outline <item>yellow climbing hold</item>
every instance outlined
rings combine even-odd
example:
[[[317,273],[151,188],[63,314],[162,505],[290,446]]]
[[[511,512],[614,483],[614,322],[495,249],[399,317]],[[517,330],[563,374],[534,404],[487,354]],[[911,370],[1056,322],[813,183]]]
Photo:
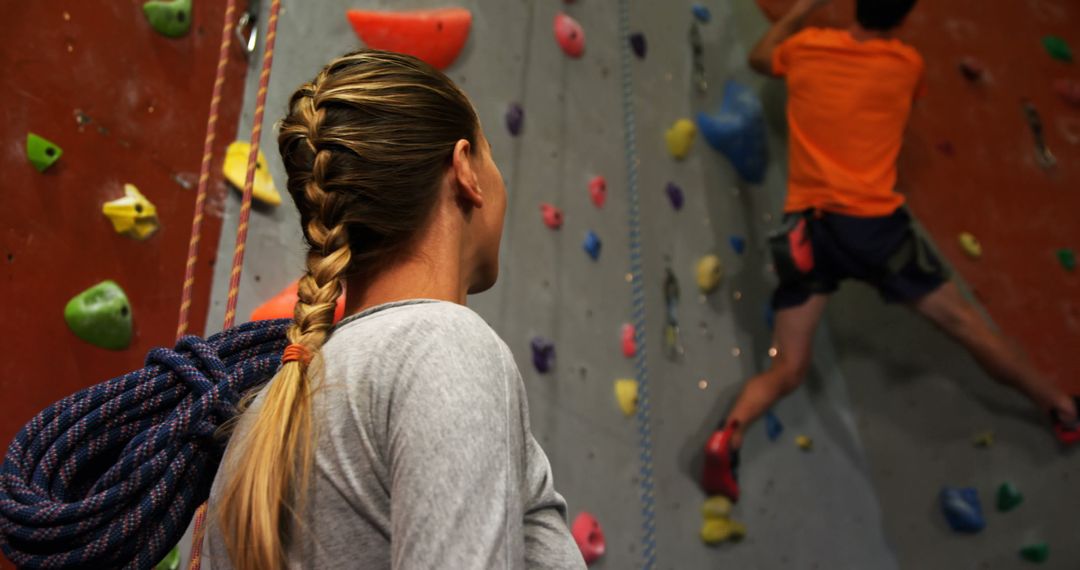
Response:
[[[615,381],[615,394],[618,405],[626,417],[633,416],[636,412],[638,393],[638,384],[636,380],[632,379],[619,379]]]
[[[958,236],[958,240],[961,247],[968,256],[973,259],[979,259],[982,254],[982,248],[980,243],[974,235],[968,232],[963,232]]]
[[[994,442],[994,431],[988,430],[976,434],[973,439],[973,443],[976,447],[980,447],[984,448],[992,446]]]
[[[246,179],[248,157],[251,149],[250,143],[242,141],[235,141],[228,146],[223,169],[226,178],[237,190],[242,190]],[[263,203],[274,206],[280,205],[282,199],[274,184],[273,179],[269,171],[265,156],[260,149],[257,159],[253,191],[253,197]]]
[[[717,545],[729,540],[734,541],[740,540],[746,536],[746,529],[743,524],[733,520],[725,518],[705,519],[700,532],[702,540],[708,545],[712,546]]]
[[[666,131],[665,136],[666,143],[670,154],[676,159],[681,160],[687,156],[690,150],[697,129],[693,122],[688,119],[678,119],[671,128]]]
[[[146,239],[156,231],[159,226],[154,205],[131,184],[124,184],[125,196],[105,203],[102,208],[103,214],[109,218],[116,232],[138,240]]]
[[[729,517],[733,505],[729,498],[721,495],[708,498],[702,506],[702,514],[705,519],[716,519]]]
[[[810,450],[812,447],[813,443],[811,438],[805,435],[798,435],[795,440],[796,445],[801,449],[805,451]]]
[[[697,283],[702,293],[707,294],[712,292],[718,287],[723,275],[722,262],[718,256],[711,254],[703,257],[699,260],[696,269]]]

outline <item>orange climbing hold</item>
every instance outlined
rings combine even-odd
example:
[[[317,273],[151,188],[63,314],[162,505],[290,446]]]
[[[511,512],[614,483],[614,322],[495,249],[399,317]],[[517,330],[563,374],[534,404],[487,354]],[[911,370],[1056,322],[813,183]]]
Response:
[[[294,315],[294,308],[298,299],[298,282],[294,281],[279,293],[255,309],[250,316],[251,321],[287,318],[291,319]],[[341,294],[337,301],[334,318],[334,322],[339,321],[344,315],[345,294]]]
[[[472,16],[469,10],[462,8],[439,9],[389,12],[385,11],[347,10],[347,18],[361,40],[370,48],[401,53],[414,56],[441,70],[450,66],[455,60],[466,42],[471,26]]]

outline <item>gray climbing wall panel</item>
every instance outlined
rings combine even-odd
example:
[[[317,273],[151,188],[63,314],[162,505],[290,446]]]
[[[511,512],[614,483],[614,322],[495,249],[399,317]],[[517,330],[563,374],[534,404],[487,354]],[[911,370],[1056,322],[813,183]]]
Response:
[[[758,425],[750,432],[743,456],[744,497],[733,515],[750,529],[746,541],[714,549],[703,546],[699,538],[701,493],[697,486],[701,447],[743,380],[766,363],[770,337],[762,315],[773,283],[763,240],[776,223],[784,187],[783,85],[753,77],[744,64],[747,49],[766,26],[754,3],[710,0],[713,22],[701,26],[709,90],[701,96],[691,87],[690,2],[647,2],[631,1],[631,27],[647,35],[648,58],[632,61],[647,310],[647,340],[651,382],[658,568],[963,568],[980,559],[971,541],[958,541],[945,530],[934,505],[938,484],[990,483],[962,468],[951,472],[951,456],[931,439],[941,431],[917,432],[920,422],[893,423],[894,402],[883,426],[874,415],[889,397],[890,378],[924,370],[935,359],[924,356],[905,371],[832,346],[845,346],[870,330],[880,307],[841,294],[830,316],[841,336],[830,334],[831,322],[819,333],[813,379],[776,409],[787,430],[772,444]],[[551,459],[557,488],[568,498],[572,517],[584,509],[594,514],[605,530],[609,550],[595,568],[638,568],[642,554],[637,431],[633,418],[623,418],[613,397],[613,380],[634,375],[633,362],[620,353],[620,327],[631,320],[626,186],[616,1],[463,0],[475,17],[469,43],[449,73],[474,100],[510,192],[499,285],[469,301],[514,350],[529,392],[533,430]],[[770,120],[771,165],[764,186],[738,184],[733,169],[699,137],[686,161],[676,162],[667,153],[662,133],[677,119],[715,108],[727,79],[743,81],[761,94]],[[285,1],[266,113],[268,125],[282,116],[288,95],[333,57],[361,45],[344,18],[345,8],[409,9],[445,6],[435,0],[319,2],[316,7]],[[301,273],[302,247],[296,213],[288,203],[275,210],[255,209],[238,310],[242,317]],[[679,311],[684,355],[669,361],[662,350],[664,314],[663,276],[670,266],[683,289]],[[221,323],[238,205],[235,193],[227,206],[209,323]],[[555,45],[551,28],[556,11],[565,10],[584,26],[587,39],[584,58],[568,60]],[[722,287],[706,299],[695,290],[694,263],[707,252],[722,257],[726,275]],[[536,334],[555,340],[558,364],[550,374],[538,375],[530,363],[529,340]],[[507,134],[502,116],[512,101],[525,107],[525,127],[518,139]],[[276,156],[275,129],[267,128],[262,139],[278,188],[284,188],[284,172]],[[550,202],[566,211],[563,229],[552,232],[541,223],[539,203]],[[608,202],[601,210],[591,204],[586,184],[595,174],[607,177]],[[1002,542],[984,568],[1009,568],[1016,561],[1014,545]],[[593,262],[581,248],[585,232],[591,228],[604,241],[600,260]],[[932,448],[938,479],[909,484]],[[674,211],[663,190],[669,181],[682,186],[687,199],[682,211]],[[256,70],[250,72],[240,139],[250,127]],[[921,329],[900,317],[888,338],[906,342]],[[859,377],[855,398],[865,405],[857,426],[844,378]],[[951,354],[948,342],[931,336],[922,354]],[[747,253],[737,256],[727,244],[732,233],[747,237]],[[801,452],[791,441],[800,432],[814,437],[813,452]],[[970,363],[961,362],[947,372],[979,378]],[[1018,483],[1038,484],[1030,465],[1017,474]],[[1038,452],[1038,466],[1062,462],[1048,451]],[[844,308],[851,302],[866,316],[861,323]],[[863,447],[867,437],[874,443],[871,466]],[[947,436],[954,440],[967,434],[954,424]],[[1033,463],[1019,451],[1015,461]]]

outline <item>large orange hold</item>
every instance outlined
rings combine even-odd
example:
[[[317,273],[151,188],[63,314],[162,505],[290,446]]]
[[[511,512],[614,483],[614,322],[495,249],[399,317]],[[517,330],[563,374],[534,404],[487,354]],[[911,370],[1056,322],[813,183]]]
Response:
[[[347,10],[348,20],[361,40],[370,48],[412,55],[441,70],[447,68],[454,62],[467,40],[472,20],[471,12],[463,8],[446,8],[440,9],[394,12],[354,10]]]
[[[251,321],[289,318],[294,318],[294,309],[298,299],[298,282],[294,281],[279,293],[255,309],[250,316]],[[344,317],[344,310],[345,296],[343,293],[337,300],[334,319],[335,323]]]

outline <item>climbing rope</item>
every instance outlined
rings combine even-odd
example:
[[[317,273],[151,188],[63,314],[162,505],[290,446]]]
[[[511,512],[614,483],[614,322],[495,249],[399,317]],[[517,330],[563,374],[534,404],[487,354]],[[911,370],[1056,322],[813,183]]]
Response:
[[[179,540],[197,506],[206,499],[225,444],[213,438],[217,428],[236,414],[236,405],[244,392],[268,380],[278,368],[291,320],[251,322],[204,339],[183,336],[173,349],[159,348],[150,351],[144,368],[82,390],[53,404],[32,419],[15,437],[0,468],[0,548],[19,568],[153,568]]]
[[[621,94],[624,123],[624,147],[627,172],[629,242],[630,258],[632,319],[635,329],[635,340],[638,348],[635,363],[635,372],[638,385],[638,406],[636,415],[639,447],[639,478],[642,521],[642,567],[646,570],[654,568],[656,564],[655,509],[649,390],[645,327],[645,309],[637,170],[636,125],[633,104],[633,88],[629,38],[630,34],[628,0],[619,0],[618,6],[620,53],[620,65],[622,85]]]

